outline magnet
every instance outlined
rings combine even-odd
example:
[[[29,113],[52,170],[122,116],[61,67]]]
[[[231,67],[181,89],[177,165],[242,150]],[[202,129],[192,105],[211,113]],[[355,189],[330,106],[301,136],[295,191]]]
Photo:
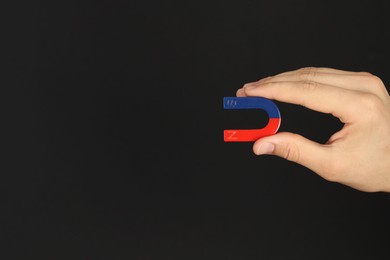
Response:
[[[260,97],[224,97],[223,100],[224,109],[261,109],[267,112],[269,119],[268,124],[264,128],[260,129],[232,129],[224,130],[224,142],[252,142],[257,140],[263,137],[272,135],[276,133],[280,127],[281,121],[280,111],[274,102],[268,99]]]

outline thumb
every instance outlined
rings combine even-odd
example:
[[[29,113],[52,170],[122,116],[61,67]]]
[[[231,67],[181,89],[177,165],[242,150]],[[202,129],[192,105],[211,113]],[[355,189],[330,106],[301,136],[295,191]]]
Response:
[[[322,145],[305,138],[299,135],[285,132],[262,138],[256,141],[253,146],[254,153],[258,155],[267,154],[275,155],[302,165],[321,175],[324,175],[326,170],[329,169],[329,162],[328,158],[330,157],[330,147],[326,145]]]

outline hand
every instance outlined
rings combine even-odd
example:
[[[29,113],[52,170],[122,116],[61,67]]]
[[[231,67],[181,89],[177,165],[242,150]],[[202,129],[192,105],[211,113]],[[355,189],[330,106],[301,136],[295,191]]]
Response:
[[[382,81],[377,77],[369,73],[344,71],[328,68],[304,68],[294,71],[286,72],[251,83],[246,84],[237,91],[237,96],[259,96],[280,101],[301,105],[318,112],[329,113],[338,118],[344,123],[343,128],[332,135],[326,144],[320,144],[307,139],[299,135],[290,133],[280,133],[257,140],[253,147],[255,154],[272,154],[300,164],[312,170],[327,180],[341,183],[362,191],[372,192],[381,191],[390,192],[390,97]]]

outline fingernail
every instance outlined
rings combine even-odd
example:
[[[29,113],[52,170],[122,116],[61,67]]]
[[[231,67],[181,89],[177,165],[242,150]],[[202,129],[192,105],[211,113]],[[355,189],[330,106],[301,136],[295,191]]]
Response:
[[[252,89],[257,87],[257,85],[253,83],[247,83],[249,84],[245,84],[244,87],[246,89]]]
[[[264,144],[260,144],[256,151],[256,154],[259,155],[268,154],[272,154],[275,148],[274,144],[270,143],[262,143]]]
[[[237,90],[236,94],[237,96],[241,96],[245,94],[244,90],[241,88]]]

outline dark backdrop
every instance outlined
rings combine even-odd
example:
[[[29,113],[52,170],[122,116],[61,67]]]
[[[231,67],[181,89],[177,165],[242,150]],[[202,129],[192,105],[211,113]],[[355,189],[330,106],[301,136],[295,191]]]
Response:
[[[13,80],[1,87],[10,91],[5,95],[3,125],[8,131],[4,139],[10,142],[3,165],[11,166],[1,173],[2,210],[0,218],[1,259],[326,259],[378,259],[389,254],[390,214],[390,196],[384,193],[363,193],[342,185],[328,182],[301,166],[275,157],[257,157],[252,154],[252,143],[223,143],[222,129],[233,127],[258,127],[265,119],[265,114],[222,110],[222,97],[235,95],[235,91],[245,83],[288,70],[309,66],[323,66],[356,71],[368,71],[381,77],[386,85],[390,84],[390,55],[388,1],[277,1],[252,0],[230,1],[108,1],[31,1],[4,9],[10,16],[5,22],[8,46],[4,58],[8,69],[4,76]],[[335,118],[296,106],[278,102],[282,117],[281,131],[295,132],[322,143],[342,125]]]

